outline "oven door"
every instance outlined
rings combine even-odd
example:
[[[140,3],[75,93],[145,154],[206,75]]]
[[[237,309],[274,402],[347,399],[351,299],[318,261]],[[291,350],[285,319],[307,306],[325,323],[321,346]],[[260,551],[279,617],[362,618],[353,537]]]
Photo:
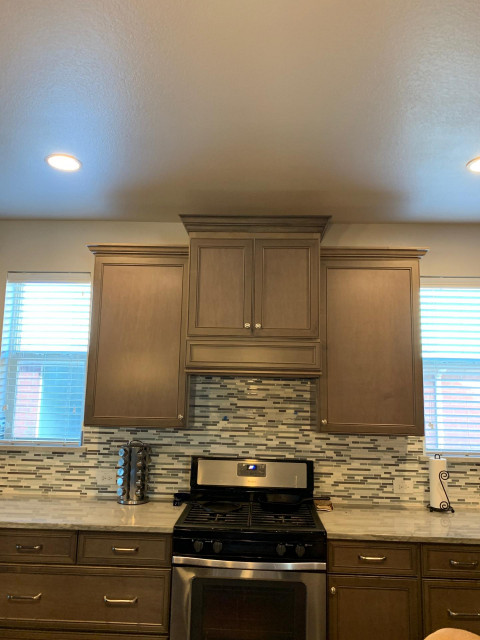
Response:
[[[211,563],[216,566],[173,566],[170,636],[171,640],[326,640],[326,571],[305,571],[306,563],[296,563],[303,568],[298,571],[295,563],[286,565],[263,563],[234,562],[194,558],[196,563],[204,565]]]

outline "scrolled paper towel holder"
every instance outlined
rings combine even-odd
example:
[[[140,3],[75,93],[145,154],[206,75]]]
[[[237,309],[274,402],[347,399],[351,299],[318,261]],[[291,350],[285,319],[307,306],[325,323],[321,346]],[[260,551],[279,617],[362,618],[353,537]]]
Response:
[[[430,504],[427,505],[427,508],[432,512],[447,512],[454,513],[454,509],[451,505],[444,483],[450,476],[449,472],[445,469],[441,469],[438,474],[438,479],[440,483],[442,489],[445,496],[445,500],[441,500],[438,507],[434,507]],[[434,459],[440,460],[441,458],[440,454],[435,454]]]

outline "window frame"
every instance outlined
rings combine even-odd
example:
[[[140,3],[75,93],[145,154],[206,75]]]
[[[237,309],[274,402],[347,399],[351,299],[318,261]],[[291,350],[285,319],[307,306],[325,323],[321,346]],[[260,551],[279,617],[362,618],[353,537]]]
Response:
[[[92,303],[92,278],[90,272],[52,272],[8,271],[5,283],[5,304],[1,315],[2,321],[0,325],[0,345],[3,345],[3,333],[5,326],[5,318],[8,284],[33,284],[37,283],[50,284],[84,284],[89,286],[88,323],[86,349],[75,349],[71,351],[46,349],[42,351],[38,349],[24,350],[18,348],[11,352],[6,359],[6,369],[5,373],[0,372],[0,381],[6,385],[13,374],[15,381],[15,401],[11,406],[3,410],[4,425],[0,425],[0,449],[6,449],[45,448],[63,450],[71,448],[77,450],[83,447],[84,425],[83,418],[90,331]],[[7,429],[13,429],[13,420],[17,406],[17,379],[19,368],[23,364],[42,367],[50,362],[67,362],[84,363],[82,402],[81,407],[82,415],[78,439],[67,439],[68,429],[65,429],[65,439],[49,438],[15,438]],[[0,391],[3,398],[7,391],[3,387]],[[10,416],[10,427],[6,425]],[[61,397],[68,401],[68,396]]]
[[[477,289],[480,293],[480,276],[455,277],[445,276],[420,276],[420,316],[422,316],[422,312],[421,295],[422,289],[433,289],[438,288],[449,289]],[[480,451],[441,450],[427,449],[427,438],[426,433],[428,428],[427,423],[427,419],[425,418],[425,436],[423,440],[423,450],[425,457],[429,458],[433,455],[438,454],[453,461],[464,462],[468,463],[480,459]],[[421,325],[422,351],[424,382],[424,401],[425,417],[428,414],[428,410],[425,406],[425,361],[429,359],[425,357],[423,347],[423,325]],[[467,358],[464,360],[475,360],[478,358]],[[450,358],[458,362],[460,358]],[[444,358],[444,360],[449,360],[449,358]]]

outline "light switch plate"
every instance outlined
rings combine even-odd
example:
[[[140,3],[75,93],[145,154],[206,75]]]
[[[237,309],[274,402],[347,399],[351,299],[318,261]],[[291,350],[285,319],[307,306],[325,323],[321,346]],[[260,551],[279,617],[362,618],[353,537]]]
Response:
[[[115,482],[115,469],[103,468],[97,470],[96,476],[96,480],[98,485],[107,486],[112,486]]]
[[[413,481],[410,479],[397,477],[393,479],[393,490],[395,494],[411,494],[413,491]]]

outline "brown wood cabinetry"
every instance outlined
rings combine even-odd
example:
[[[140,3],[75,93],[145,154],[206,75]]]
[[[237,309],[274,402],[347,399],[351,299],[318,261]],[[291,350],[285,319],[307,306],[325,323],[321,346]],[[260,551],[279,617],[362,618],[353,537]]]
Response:
[[[140,426],[180,426],[184,424],[186,383],[184,368],[185,348],[188,247],[139,247],[128,245],[96,245],[89,248],[96,255],[91,330],[84,423],[91,425]]]
[[[265,373],[283,371],[293,374],[317,375],[320,370],[319,329],[319,275],[320,241],[327,219],[323,217],[271,218],[244,217],[224,218],[204,216],[181,216],[191,238],[188,333],[190,337],[187,343],[187,370],[196,371],[238,372],[261,371]]]
[[[328,547],[328,588],[329,640],[385,640],[419,640],[421,636],[421,599],[419,573],[418,545],[402,543],[377,543],[357,541],[330,541]]]
[[[329,640],[386,640],[417,640],[421,639],[420,626],[420,599],[419,580],[410,578],[375,576],[329,576],[328,584],[329,598]]]
[[[480,546],[468,545],[432,545],[422,545],[422,572],[424,577],[423,584],[424,614],[424,629],[425,635],[443,627],[454,627],[480,634]]]
[[[333,248],[325,247],[322,251],[321,276],[321,340],[325,350],[320,390],[319,416],[321,430],[333,432],[423,435],[423,388],[419,320],[419,258],[426,251],[414,249],[397,250]]]
[[[0,531],[2,539],[20,540],[22,545],[28,534],[31,543],[41,547],[50,545],[48,554],[43,557],[38,553],[37,564],[32,564],[30,558],[1,556],[0,569],[0,638],[52,638],[61,637],[65,640],[75,640],[83,636],[83,632],[95,635],[98,640],[122,640],[125,636],[138,639],[164,637],[168,634],[170,586],[170,536],[158,534],[115,534],[88,532],[79,534],[78,564],[54,564],[49,558],[60,558],[64,552],[64,545],[58,532],[9,531]],[[76,532],[68,532],[69,537],[77,542]],[[55,539],[60,546],[57,554],[53,548]],[[52,636],[43,636],[41,632],[48,632]]]

